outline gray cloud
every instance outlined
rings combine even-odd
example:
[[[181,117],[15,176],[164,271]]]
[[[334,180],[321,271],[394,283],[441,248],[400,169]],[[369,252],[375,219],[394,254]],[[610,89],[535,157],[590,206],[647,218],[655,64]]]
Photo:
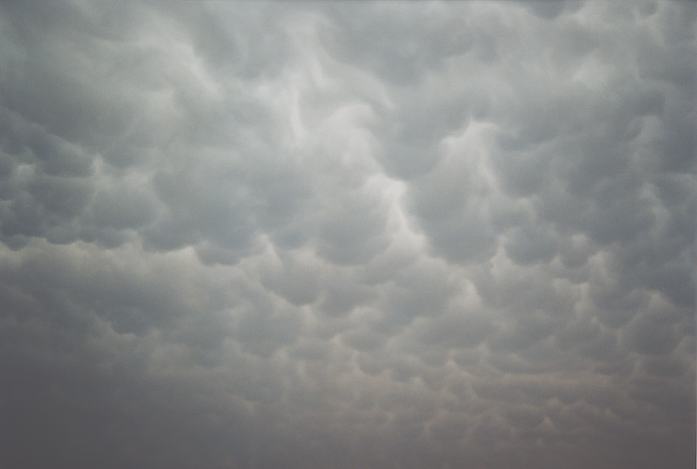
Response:
[[[0,7],[0,346],[0,467],[273,468],[353,467],[616,468],[693,467],[695,454],[695,215],[697,209],[695,25],[697,8],[690,2],[511,2],[324,4],[133,3],[111,6],[73,0],[49,4],[9,2]]]

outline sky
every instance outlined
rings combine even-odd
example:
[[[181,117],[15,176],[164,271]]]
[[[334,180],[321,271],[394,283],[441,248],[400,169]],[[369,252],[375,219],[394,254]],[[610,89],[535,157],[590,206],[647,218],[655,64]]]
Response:
[[[461,2],[100,2],[95,1],[2,1],[0,16],[0,468],[281,469],[689,469],[695,464],[695,350],[697,3],[685,1]]]

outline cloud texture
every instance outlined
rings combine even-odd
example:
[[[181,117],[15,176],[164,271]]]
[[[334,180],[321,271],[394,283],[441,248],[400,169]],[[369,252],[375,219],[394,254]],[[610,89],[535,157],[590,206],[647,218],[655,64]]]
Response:
[[[697,211],[697,167],[695,158],[697,6],[692,2],[642,1],[593,2],[226,3],[222,2],[3,2],[0,11],[0,466],[11,468],[285,468],[688,469],[695,459],[695,218]]]

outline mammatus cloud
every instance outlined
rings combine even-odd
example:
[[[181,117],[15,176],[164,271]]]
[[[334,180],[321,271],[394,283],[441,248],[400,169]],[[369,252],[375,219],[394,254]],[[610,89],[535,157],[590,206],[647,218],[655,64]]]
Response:
[[[0,464],[9,468],[488,468],[689,468],[695,460],[695,214],[697,210],[695,143],[697,7],[689,2],[254,3],[154,2],[106,5],[79,1],[5,3],[0,9]]]

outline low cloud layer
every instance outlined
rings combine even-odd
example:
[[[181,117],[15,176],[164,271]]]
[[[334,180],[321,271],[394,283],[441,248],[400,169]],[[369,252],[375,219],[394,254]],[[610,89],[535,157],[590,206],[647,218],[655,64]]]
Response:
[[[0,12],[0,466],[11,468],[333,468],[640,469],[693,467],[695,455],[695,217],[697,210],[697,166],[695,156],[697,7],[681,1],[316,3],[135,2],[107,4],[77,1],[3,3]]]

